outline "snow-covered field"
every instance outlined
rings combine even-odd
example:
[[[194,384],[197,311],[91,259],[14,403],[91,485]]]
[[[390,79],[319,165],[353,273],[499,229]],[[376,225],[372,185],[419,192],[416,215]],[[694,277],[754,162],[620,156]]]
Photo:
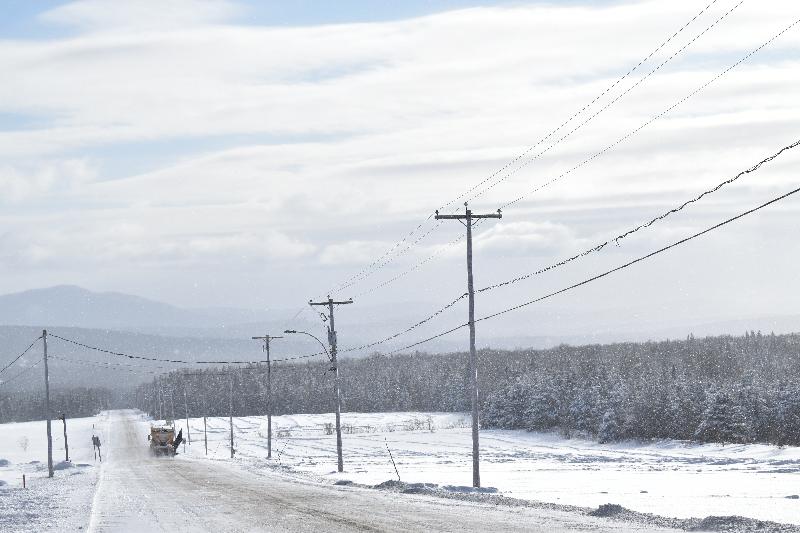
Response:
[[[481,432],[482,486],[497,488],[504,496],[589,507],[612,502],[637,511],[682,518],[716,515],[737,515],[800,525],[800,449],[757,445],[702,445],[670,441],[643,444],[629,443],[606,445],[579,439],[565,440],[555,435],[518,431],[485,430]],[[330,433],[334,415],[288,415],[273,418],[273,461],[298,471],[332,480],[344,479],[373,485],[397,477],[386,447],[391,450],[402,481],[464,486],[471,484],[471,438],[467,415],[440,413],[388,413],[366,414],[346,413],[342,415],[345,473],[336,473],[335,436]],[[266,455],[266,417],[234,417],[236,460],[253,469],[263,468]],[[208,418],[208,458],[230,461],[228,418]],[[190,456],[205,457],[202,418],[190,420],[192,443],[185,448]]]
[[[54,420],[52,426],[53,443],[54,479],[48,479],[47,462],[46,423],[42,421],[0,424],[0,531],[70,531],[85,530],[88,524],[98,475],[99,462],[95,462],[91,438],[93,434],[100,436],[102,444],[105,439],[106,414],[95,417],[67,420],[70,463],[65,462],[63,428],[61,420]],[[22,475],[26,475],[27,489],[22,488]]]
[[[683,518],[716,515],[736,515],[800,525],[800,449],[755,445],[702,445],[667,441],[643,444],[627,443],[604,445],[580,439],[564,440],[555,435],[514,431],[483,430],[481,436],[483,486],[497,488],[501,494],[511,497],[587,507],[613,503],[638,511]],[[471,484],[471,440],[467,415],[443,413],[343,413],[345,473],[337,473],[332,414],[274,416],[273,464],[287,467],[303,477],[350,481],[371,485],[398,478],[388,452],[392,453],[402,481],[461,486]],[[47,480],[45,431],[43,421],[0,425],[0,531],[79,530],[88,526],[99,471],[90,442],[93,432],[107,442],[107,415],[68,421],[71,464],[58,464],[65,457],[60,420],[53,423],[56,480]],[[266,470],[266,416],[234,418],[236,464],[253,471]],[[230,462],[228,418],[208,418],[208,460]],[[191,444],[181,448],[193,459],[204,461],[203,418],[191,419]],[[147,422],[143,414],[138,425],[143,449],[146,445]],[[27,475],[28,489],[21,489],[22,473]],[[178,420],[178,429],[186,424]]]

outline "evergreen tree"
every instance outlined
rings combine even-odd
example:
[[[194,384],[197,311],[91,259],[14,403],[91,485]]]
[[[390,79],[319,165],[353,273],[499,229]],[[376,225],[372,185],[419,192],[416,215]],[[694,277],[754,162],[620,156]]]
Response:
[[[699,440],[705,442],[734,443],[742,443],[750,441],[751,430],[741,406],[735,404],[730,394],[725,391],[720,391],[711,396],[709,403],[703,414],[703,418],[695,433],[695,437]]]
[[[621,439],[622,434],[622,427],[618,413],[613,409],[609,409],[604,414],[601,422],[598,434],[598,439],[600,443],[607,443],[616,441]]]

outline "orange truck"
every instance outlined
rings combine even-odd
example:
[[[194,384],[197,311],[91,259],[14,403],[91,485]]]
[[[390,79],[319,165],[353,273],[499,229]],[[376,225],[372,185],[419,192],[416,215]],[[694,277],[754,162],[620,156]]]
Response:
[[[179,433],[179,439],[176,443],[175,436],[175,430],[173,425],[152,425],[148,437],[151,454],[157,456],[165,455],[170,456],[174,456],[178,445],[181,439],[181,435]]]

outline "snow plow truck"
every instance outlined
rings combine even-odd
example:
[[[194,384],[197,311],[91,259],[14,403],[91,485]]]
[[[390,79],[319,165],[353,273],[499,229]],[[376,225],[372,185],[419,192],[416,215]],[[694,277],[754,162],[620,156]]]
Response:
[[[177,449],[182,440],[182,430],[180,430],[176,438],[173,424],[160,426],[156,425],[152,425],[148,437],[151,454],[157,456],[165,455],[169,456],[173,456],[177,453]]]

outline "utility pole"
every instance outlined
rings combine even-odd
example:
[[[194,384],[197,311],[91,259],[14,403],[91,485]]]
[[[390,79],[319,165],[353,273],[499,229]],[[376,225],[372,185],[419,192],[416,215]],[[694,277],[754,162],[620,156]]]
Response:
[[[170,388],[172,389],[169,392],[170,403],[171,407],[171,421],[173,422],[173,426],[174,426],[175,420],[174,397],[174,393],[175,393],[174,389]]]
[[[189,424],[188,400],[187,395],[186,384],[183,380],[183,389],[184,395],[185,411],[187,431],[187,436],[188,444],[191,445],[191,436]],[[185,445],[184,447],[184,453],[185,451]]]
[[[158,404],[159,408],[158,413],[159,420],[164,420],[163,412],[164,408],[163,407],[163,393],[161,380],[162,379],[158,378],[158,387],[157,391],[158,397]]]
[[[47,344],[47,332],[45,328],[42,335],[43,343],[44,381],[45,379],[45,399],[46,421],[46,426],[48,453],[48,477],[52,478],[54,474],[52,452],[52,445],[51,420],[50,405],[49,382]]]
[[[272,436],[272,414],[273,410],[272,403],[271,374],[270,347],[270,341],[273,339],[277,339],[284,338],[281,336],[271,336],[267,334],[267,335],[261,337],[255,336],[251,338],[254,340],[264,340],[264,351],[266,352],[267,362],[267,405],[268,427],[268,460],[272,457],[271,452],[272,448],[271,444]]]
[[[496,213],[481,215],[473,214],[465,201],[465,215],[439,215],[438,209],[435,216],[436,220],[458,220],[466,227],[467,243],[467,276],[469,317],[468,322],[470,333],[470,356],[469,361],[471,385],[472,429],[473,453],[473,487],[480,487],[479,452],[479,396],[477,358],[475,340],[474,291],[472,257],[472,221],[476,219],[493,218],[499,219],[503,217],[499,208]]]
[[[207,407],[205,395],[206,389],[204,383],[201,383],[202,393],[201,392],[202,403],[202,407],[204,430],[204,437],[205,455],[208,456],[207,428]]]
[[[343,472],[342,442],[340,421],[341,413],[340,378],[337,359],[337,336],[335,328],[334,315],[334,306],[338,305],[353,304],[352,298],[346,301],[334,301],[329,295],[327,301],[317,302],[309,301],[309,305],[314,306],[327,306],[329,314],[328,338],[330,346],[330,356],[332,365],[331,369],[334,373],[335,401],[336,399],[335,414],[337,449],[337,462],[338,472]]]
[[[231,458],[234,458],[234,452],[235,454],[234,445],[234,434],[232,418],[233,412],[233,375],[232,372],[229,376],[230,386],[229,408],[230,442],[230,452]]]
[[[66,418],[65,413],[62,413],[61,418],[63,425],[64,438],[65,448],[65,461],[69,462],[69,454],[68,439],[66,425]]]

